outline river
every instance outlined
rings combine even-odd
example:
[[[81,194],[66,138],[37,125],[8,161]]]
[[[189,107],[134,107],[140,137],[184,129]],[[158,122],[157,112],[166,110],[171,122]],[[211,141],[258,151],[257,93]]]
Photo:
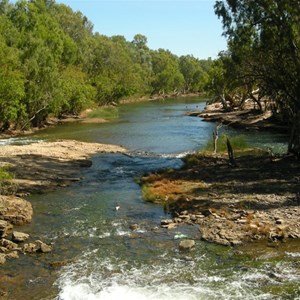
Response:
[[[66,124],[37,133],[29,139],[50,140],[60,138],[75,139],[92,142],[110,143],[122,145],[130,151],[130,155],[114,154],[99,154],[92,158],[93,166],[83,172],[83,180],[67,188],[44,195],[35,195],[28,197],[34,208],[33,222],[21,229],[33,237],[52,244],[54,249],[52,253],[39,255],[21,255],[19,259],[10,262],[1,267],[0,274],[8,283],[9,299],[111,300],[218,299],[298,299],[300,294],[299,282],[300,280],[299,243],[292,242],[279,249],[269,248],[259,244],[243,249],[228,248],[200,241],[199,232],[196,226],[185,225],[172,230],[160,229],[160,220],[169,216],[160,205],[145,202],[142,198],[141,190],[136,181],[142,174],[162,168],[179,168],[182,163],[180,159],[186,153],[195,151],[205,146],[214,128],[214,124],[201,121],[201,119],[184,116],[185,111],[203,108],[204,104],[198,98],[160,101],[125,105],[118,107],[118,118],[107,124]],[[245,134],[250,143],[280,151],[284,150],[284,137],[272,134]],[[195,251],[188,253],[178,251],[179,240],[186,237],[196,239]],[[128,228],[133,224],[139,224],[138,230],[133,232]],[[230,134],[237,134],[235,130],[230,130]],[[26,142],[28,138],[16,142]],[[117,204],[121,208],[115,211]]]

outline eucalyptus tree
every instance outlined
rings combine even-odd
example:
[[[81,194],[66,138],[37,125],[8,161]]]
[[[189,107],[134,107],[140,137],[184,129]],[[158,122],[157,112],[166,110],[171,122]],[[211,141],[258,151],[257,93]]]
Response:
[[[151,52],[153,73],[153,78],[152,83],[153,93],[160,93],[160,94],[183,91],[184,86],[184,77],[180,71],[179,64],[179,58],[168,50],[160,49],[159,50]]]
[[[300,49],[300,6],[298,0],[259,0],[255,1],[239,0],[228,0],[226,1],[216,1],[215,8],[216,14],[221,18],[223,23],[224,33],[228,40],[228,45],[233,61],[243,69],[243,75],[244,79],[257,86],[260,91],[275,101],[282,116],[289,125],[290,131],[289,152],[300,155]]]
[[[185,80],[184,89],[185,92],[198,92],[202,90],[204,78],[205,78],[205,74],[206,72],[202,69],[201,62],[196,58],[191,55],[187,55],[185,56],[181,56],[179,59],[179,65],[180,71],[182,74]]]
[[[20,52],[17,47],[20,37],[19,33],[10,20],[4,15],[0,14],[0,129],[5,130],[9,128],[11,124],[21,120],[23,116],[24,118],[25,108],[21,100],[24,98],[25,94],[24,86],[25,80],[24,76],[20,69],[21,65],[20,56]]]

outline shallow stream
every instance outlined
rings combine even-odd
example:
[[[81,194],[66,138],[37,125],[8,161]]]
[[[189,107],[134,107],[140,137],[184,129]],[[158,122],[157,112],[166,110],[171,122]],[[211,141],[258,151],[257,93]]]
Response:
[[[204,147],[211,136],[214,124],[201,121],[201,119],[183,116],[185,111],[200,109],[205,105],[198,99],[167,100],[169,101],[141,103],[121,106],[118,110],[119,117],[110,123],[102,124],[67,124],[46,130],[35,135],[29,139],[47,140],[65,138],[122,145],[130,150],[130,155],[114,154],[94,155],[92,167],[83,171],[84,179],[70,187],[45,195],[36,195],[29,198],[34,208],[34,218],[32,224],[21,228],[35,238],[53,244],[54,251],[50,254],[21,256],[18,260],[11,261],[0,268],[0,281],[6,281],[10,299],[29,299],[94,300],[99,299],[114,300],[215,299],[296,299],[300,297],[300,242],[291,242],[280,248],[269,248],[261,244],[239,249],[234,249],[210,244],[199,240],[198,227],[186,225],[170,230],[160,228],[160,220],[169,216],[161,206],[145,202],[142,198],[141,190],[136,181],[142,174],[162,168],[179,168],[182,163],[180,159],[184,154]],[[279,152],[284,149],[285,137],[278,135],[261,133],[251,134],[247,133],[247,139],[253,144],[274,149]],[[185,237],[196,239],[195,251],[188,253],[178,252],[178,242]],[[128,227],[133,224],[139,224],[139,229],[133,232]],[[121,209],[115,211],[117,204]],[[230,134],[238,134],[231,130]]]

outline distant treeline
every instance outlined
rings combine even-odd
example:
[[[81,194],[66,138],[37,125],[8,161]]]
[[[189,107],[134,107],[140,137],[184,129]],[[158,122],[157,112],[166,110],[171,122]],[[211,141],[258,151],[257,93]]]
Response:
[[[128,41],[122,36],[109,37],[93,32],[93,24],[80,12],[76,12],[64,4],[58,4],[52,0],[18,1],[14,4],[6,0],[0,0],[0,127],[2,131],[12,127],[23,129],[33,126],[40,126],[50,114],[59,117],[65,114],[76,114],[85,108],[96,104],[103,105],[118,101],[123,98],[159,94],[201,92],[207,77],[208,71],[212,63],[211,59],[201,60],[189,55],[179,57],[166,50],[150,50],[147,45],[147,37],[137,33],[132,41]]]

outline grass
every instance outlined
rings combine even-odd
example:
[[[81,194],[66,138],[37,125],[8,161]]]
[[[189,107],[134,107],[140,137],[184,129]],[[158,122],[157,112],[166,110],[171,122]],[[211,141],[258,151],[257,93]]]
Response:
[[[217,152],[227,152],[227,138],[228,138],[233,149],[233,151],[238,150],[244,150],[248,148],[249,148],[249,146],[246,140],[245,136],[241,135],[237,136],[232,136],[224,134],[218,138],[217,143]],[[209,140],[209,141],[203,151],[207,151],[212,152],[214,149],[214,143],[213,139]]]
[[[171,181],[165,178],[162,179],[157,181],[157,176],[156,179],[152,178],[150,178],[149,183],[147,180],[147,184],[142,185],[142,193],[145,200],[151,202],[157,203],[158,202],[171,201],[175,200],[176,196],[183,193],[183,191],[180,186],[180,182],[175,181]]]
[[[110,120],[115,119],[117,119],[119,116],[119,111],[117,107],[101,107],[88,113],[87,117],[90,118],[101,118]]]

